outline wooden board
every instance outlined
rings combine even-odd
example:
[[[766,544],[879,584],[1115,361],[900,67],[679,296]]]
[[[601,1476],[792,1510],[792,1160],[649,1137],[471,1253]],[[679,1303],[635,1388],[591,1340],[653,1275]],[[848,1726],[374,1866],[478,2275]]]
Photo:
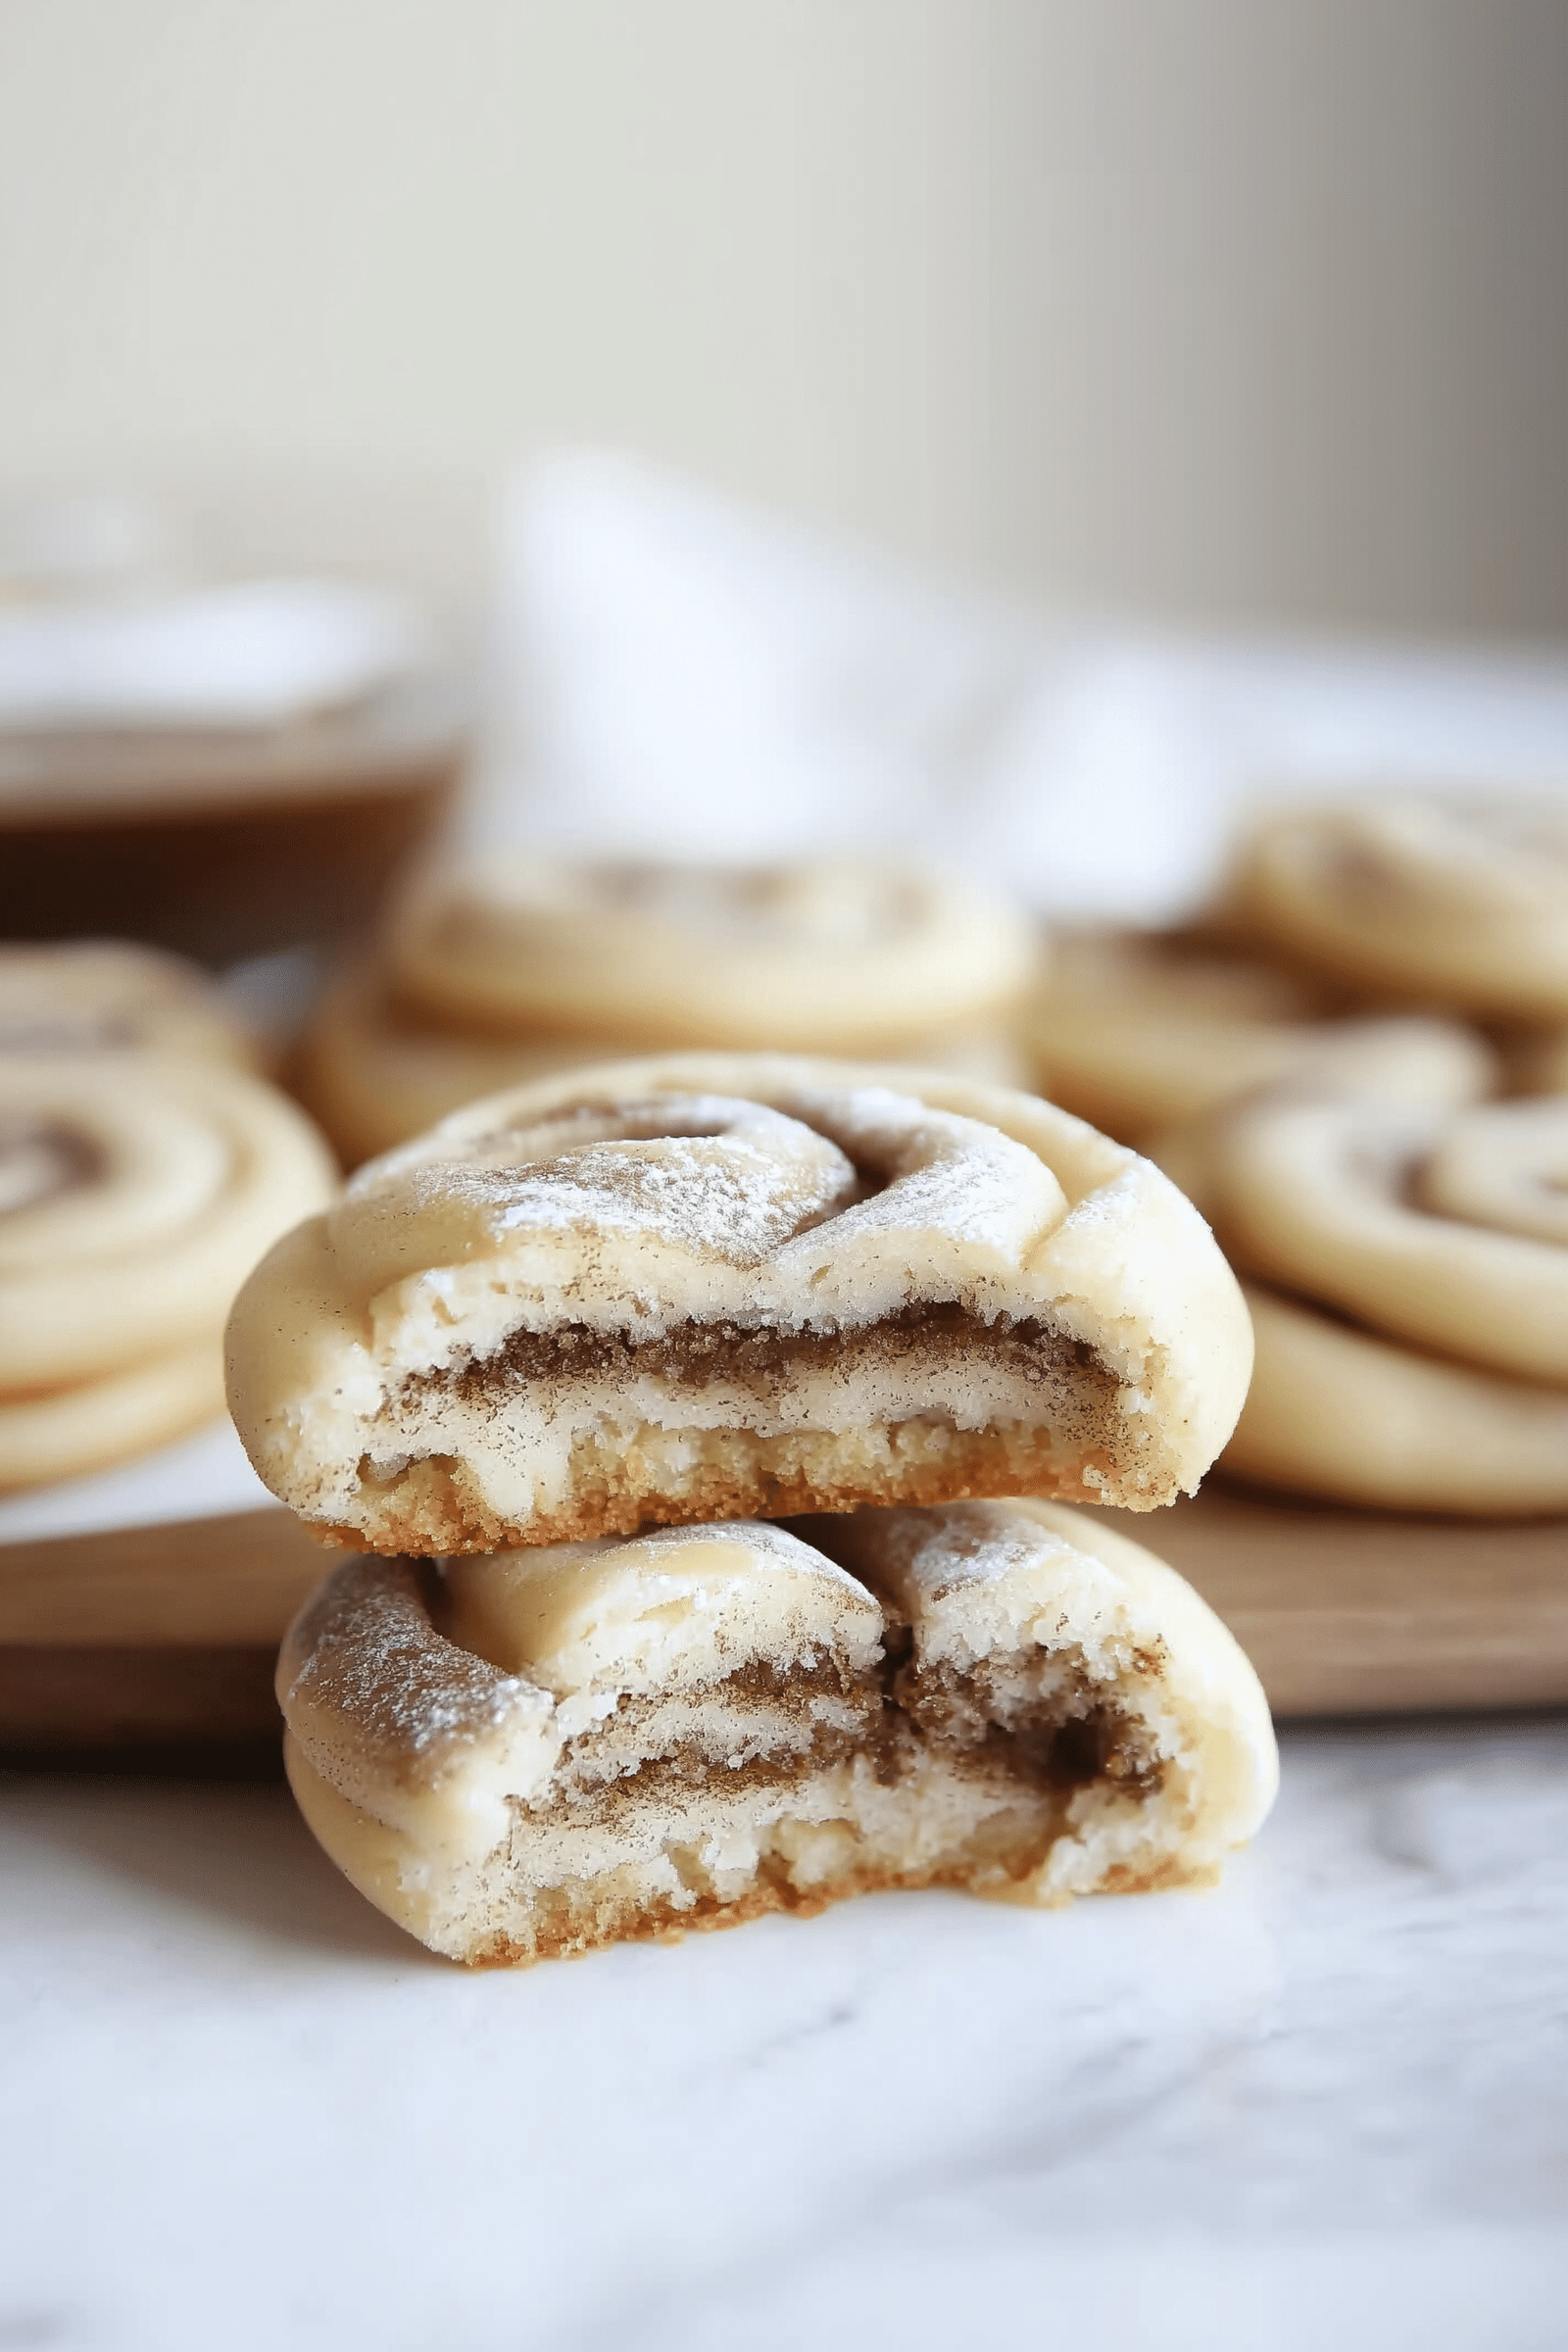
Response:
[[[1182,1570],[1231,1625],[1250,1654],[1280,1717],[1568,1704],[1568,1521],[1499,1525],[1401,1519],[1257,1499],[1217,1486],[1164,1513],[1110,1517]],[[266,1511],[0,1547],[0,1751],[43,1759],[140,1751],[165,1758],[207,1749],[275,1751],[277,1723],[270,1679],[277,1642],[296,1607],[334,1561],[282,1511]]]
[[[0,1546],[0,1753],[40,1759],[142,1751],[160,1758],[216,1749],[240,1753],[276,1749],[278,1725],[271,1676],[280,1636],[303,1599],[335,1562],[284,1510],[266,1510]]]
[[[1110,1515],[1122,1529],[1177,1567],[1229,1624],[1254,1662],[1277,1717],[1458,1709],[1516,1708],[1568,1703],[1568,1521],[1489,1523],[1396,1517],[1255,1497],[1216,1483],[1165,1513]]]

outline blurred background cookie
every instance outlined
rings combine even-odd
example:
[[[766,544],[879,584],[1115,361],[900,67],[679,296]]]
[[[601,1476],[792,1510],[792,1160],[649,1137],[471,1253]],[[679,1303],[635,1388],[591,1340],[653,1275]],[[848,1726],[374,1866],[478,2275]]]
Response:
[[[1230,880],[1228,898],[1236,916],[1258,939],[1339,983],[1389,998],[1485,1015],[1559,1022],[1568,1017],[1568,810],[1560,797],[1534,799],[1496,790],[1483,799],[1384,792],[1349,801],[1289,808],[1257,823],[1244,842]]]
[[[1264,1489],[1395,1512],[1500,1520],[1533,1518],[1568,1511],[1568,1393],[1408,1348],[1310,1302],[1246,1283],[1256,1347],[1252,1384],[1240,1422],[1222,1460],[1227,1473]]]
[[[1031,925],[1006,900],[963,881],[869,860],[827,859],[749,868],[564,861],[519,850],[439,871],[408,893],[388,929],[388,959],[395,984],[412,1003],[475,1024],[641,1039],[649,1046],[870,1054],[897,1041],[992,1017],[1013,1004],[1033,975],[1039,950]]]
[[[739,868],[563,860],[514,851],[437,865],[392,907],[373,954],[348,969],[328,991],[300,1050],[299,1089],[351,1163],[416,1134],[469,1099],[567,1067],[684,1045],[870,1054],[954,1070],[991,1084],[1023,1080],[1025,1060],[1013,1033],[1021,997],[1045,959],[1040,927],[1000,892],[865,859]]]
[[[1568,1509],[1568,1097],[1425,1105],[1331,1092],[1321,1071],[1312,1084],[1269,1088],[1181,1129],[1160,1146],[1160,1159],[1211,1220],[1229,1258],[1247,1275],[1256,1343],[1253,1383],[1222,1467],[1262,1485],[1384,1507],[1507,1517]]]
[[[336,1173],[324,1143],[301,1111],[278,1091],[239,1069],[194,1055],[81,1051],[0,1054],[0,1490],[67,1478],[161,1445],[221,1412],[221,1333],[232,1297],[258,1255],[285,1229],[331,1198]]]
[[[1246,949],[1228,949],[1201,931],[1062,930],[1054,934],[1049,974],[1030,1004],[1026,1028],[1039,1091],[1124,1141],[1146,1146],[1164,1128],[1268,1082],[1330,1060],[1366,1091],[1456,1093],[1457,1100],[1485,1090],[1495,1074],[1493,1058],[1480,1037],[1452,1022],[1388,1022],[1347,1009],[1348,992],[1312,980]]]
[[[258,1040],[201,967],[173,955],[122,941],[84,940],[42,945],[0,944],[0,1054],[149,1050],[255,1068],[259,1057]]]

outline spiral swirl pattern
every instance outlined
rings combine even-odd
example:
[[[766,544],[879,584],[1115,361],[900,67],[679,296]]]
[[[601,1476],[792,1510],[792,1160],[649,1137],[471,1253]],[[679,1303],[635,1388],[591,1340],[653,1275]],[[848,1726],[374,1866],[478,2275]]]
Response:
[[[250,1266],[281,1229],[329,1199],[335,1175],[322,1142],[293,1105],[261,1082],[216,1063],[138,1053],[0,1055],[0,1486],[35,1484],[139,1450],[221,1409],[220,1335],[228,1304]]]
[[[1174,1138],[1165,1162],[1204,1209],[1236,1265],[1273,1287],[1251,1295],[1258,1368],[1226,1464],[1268,1483],[1404,1507],[1506,1513],[1568,1507],[1568,1098],[1487,1102],[1452,1110],[1388,1102],[1323,1100],[1283,1089],[1255,1097]]]
[[[1235,905],[1264,939],[1342,980],[1394,996],[1492,1014],[1548,1021],[1568,1016],[1568,808],[1565,804],[1393,798],[1290,809],[1260,826],[1241,858],[1234,884]]]

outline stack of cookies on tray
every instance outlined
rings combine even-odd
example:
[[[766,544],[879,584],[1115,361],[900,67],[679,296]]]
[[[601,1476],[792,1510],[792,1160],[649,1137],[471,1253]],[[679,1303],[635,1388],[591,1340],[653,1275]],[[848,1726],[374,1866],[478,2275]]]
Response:
[[[1370,794],[1352,802],[1280,808],[1244,839],[1216,905],[1184,932],[1063,938],[1032,1019],[1043,1083],[1064,1101],[1152,1152],[1204,1211],[1248,1285],[1256,1338],[1255,1379],[1223,1468],[1253,1484],[1365,1506],[1512,1518],[1568,1510],[1568,800]]]
[[[202,972],[181,959],[131,944],[92,943],[0,946],[0,1493],[73,1478],[160,1447],[223,1413],[222,1328],[236,1290],[261,1251],[296,1219],[329,1200],[337,1175],[324,1143],[298,1108],[255,1071],[250,1045]]]
[[[229,1402],[259,1474],[325,1541],[373,1554],[336,1569],[291,1629],[278,1668],[291,1782],[317,1837],[368,1896],[435,1949],[467,1961],[518,1961],[780,1909],[808,1911],[861,1888],[949,1885],[1024,1902],[1207,1881],[1268,1810],[1277,1765],[1262,1690],[1230,1635],[1174,1573],[1107,1525],[1097,1504],[1153,1511],[1196,1485],[1233,1427],[1248,1384],[1251,1340],[1239,1289],[1202,1220],[1157,1168],[1035,1098],[902,1068],[755,1054],[675,1056],[581,1069],[477,1102],[359,1171],[342,1201],[279,1242],[246,1285],[229,1325]]]

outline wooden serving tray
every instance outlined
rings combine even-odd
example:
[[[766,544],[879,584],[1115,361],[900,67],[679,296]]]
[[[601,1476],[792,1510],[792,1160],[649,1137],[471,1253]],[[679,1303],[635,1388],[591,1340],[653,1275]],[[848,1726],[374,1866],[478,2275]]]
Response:
[[[298,1606],[340,1556],[323,1549],[283,1509],[266,1509],[0,1545],[0,1755],[51,1758],[125,1751],[275,1750],[279,1729],[271,1676],[281,1635]]]
[[[1568,1521],[1497,1524],[1393,1518],[1256,1498],[1217,1484],[1161,1514],[1111,1513],[1112,1520],[1178,1567],[1230,1624],[1255,1662],[1278,1717],[1536,1706],[1568,1702]],[[294,1610],[335,1561],[282,1510],[268,1510],[0,1546],[0,1753],[39,1760],[140,1755],[177,1764],[202,1753],[275,1754],[278,1724],[270,1682],[277,1643]]]
[[[1489,1522],[1396,1516],[1257,1496],[1218,1482],[1161,1514],[1110,1513],[1114,1523],[1178,1568],[1229,1625],[1256,1666],[1277,1718],[1532,1707],[1568,1703],[1568,1520]]]

